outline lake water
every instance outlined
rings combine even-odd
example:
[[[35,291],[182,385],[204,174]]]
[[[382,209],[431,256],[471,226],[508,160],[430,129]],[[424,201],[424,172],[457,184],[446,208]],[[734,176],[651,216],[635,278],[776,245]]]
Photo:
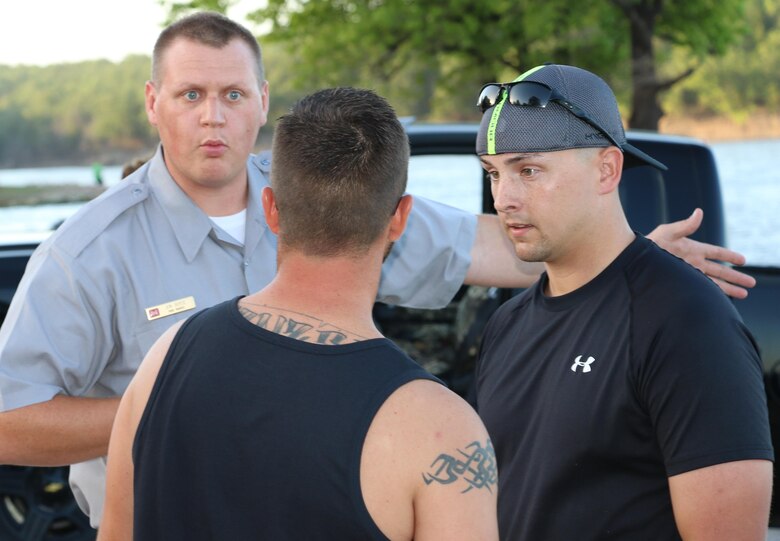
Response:
[[[771,140],[716,143],[711,145],[719,168],[726,221],[727,246],[745,255],[749,264],[780,266],[780,174],[774,168],[773,158],[780,155],[780,138]],[[467,156],[450,156],[443,160],[428,161],[419,157],[412,164],[410,171],[410,192],[440,200],[475,212],[479,210],[479,185],[471,183],[452,183],[453,177],[464,176],[463,168],[479,168],[476,160]],[[51,230],[52,226],[75,212],[82,204],[64,204],[0,208],[0,239]],[[22,186],[32,184],[94,184],[94,174],[91,167],[62,167],[50,168],[0,170],[0,186]],[[110,186],[120,181],[121,167],[103,167],[103,184]]]
[[[743,253],[750,264],[780,266],[780,174],[773,159],[780,156],[780,139],[773,140],[712,144],[719,172],[726,219],[727,241],[729,247]]]

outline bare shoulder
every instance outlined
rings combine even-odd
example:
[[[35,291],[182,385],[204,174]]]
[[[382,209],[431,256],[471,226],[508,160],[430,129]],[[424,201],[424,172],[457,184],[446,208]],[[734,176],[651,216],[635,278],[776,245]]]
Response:
[[[498,476],[494,452],[486,430],[476,413],[466,401],[442,385],[428,380],[415,380],[400,387],[385,402],[375,416],[366,438],[361,463],[361,485],[368,510],[378,525],[390,539],[494,539],[496,532],[495,511]],[[406,525],[399,532],[398,525]]]
[[[408,440],[413,443],[421,469],[419,476],[423,483],[418,488],[434,485],[446,486],[453,490],[464,493],[476,489],[490,492],[496,487],[497,477],[494,451],[484,424],[471,406],[462,398],[442,385],[431,381],[418,380],[402,387],[390,397],[386,406],[403,411],[403,421]]]
[[[474,410],[464,399],[441,384],[430,380],[415,380],[401,387],[388,398],[383,407],[405,417],[403,421],[408,429],[426,433],[435,440],[446,441],[452,438],[458,439],[464,436],[488,436],[482,422]]]

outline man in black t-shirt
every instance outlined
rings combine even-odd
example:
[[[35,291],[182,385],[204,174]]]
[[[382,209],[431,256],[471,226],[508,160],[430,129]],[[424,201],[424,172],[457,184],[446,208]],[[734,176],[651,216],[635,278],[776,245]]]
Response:
[[[520,260],[544,262],[545,271],[538,283],[500,308],[487,326],[477,370],[477,407],[494,444],[499,468],[499,528],[502,539],[514,541],[705,539],[709,541],[765,538],[771,492],[773,450],[770,440],[761,365],[754,342],[728,299],[702,274],[630,229],[617,193],[623,167],[636,165],[665,166],[627,143],[615,97],[605,82],[590,72],[570,66],[543,65],[526,72],[511,83],[485,85],[478,101],[484,112],[476,149],[488,174],[499,218]]]

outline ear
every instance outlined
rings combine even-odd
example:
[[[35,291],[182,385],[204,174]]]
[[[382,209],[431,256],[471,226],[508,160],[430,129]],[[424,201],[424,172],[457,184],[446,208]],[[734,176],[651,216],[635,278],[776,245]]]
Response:
[[[399,239],[406,227],[407,221],[413,205],[413,201],[412,196],[407,194],[401,197],[395,211],[391,217],[388,240],[394,242]]]
[[[147,81],[145,85],[145,108],[148,120],[151,125],[157,126],[157,120],[155,108],[156,102],[156,89],[152,81]]]
[[[624,158],[623,153],[616,146],[609,146],[600,151],[598,156],[600,176],[599,181],[599,194],[602,195],[615,192],[618,188],[621,177]]]
[[[260,125],[264,125],[267,121],[267,116],[269,108],[270,101],[269,90],[269,85],[268,81],[263,81],[260,91],[261,91],[261,106],[262,124]]]
[[[278,235],[279,227],[279,218],[278,209],[276,205],[274,191],[269,187],[264,187],[261,198],[266,220],[270,230],[275,234]]]
[[[268,116],[268,108],[270,104],[270,97],[268,89],[268,81],[263,81],[263,85],[260,89],[260,100],[262,105],[263,111],[263,115]]]

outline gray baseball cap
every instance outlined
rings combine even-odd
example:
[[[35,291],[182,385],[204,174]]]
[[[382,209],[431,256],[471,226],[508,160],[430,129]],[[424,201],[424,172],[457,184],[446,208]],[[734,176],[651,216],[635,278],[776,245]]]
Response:
[[[595,74],[577,67],[554,64],[545,64],[529,70],[510,83],[484,86],[479,104],[484,110],[477,138],[476,149],[478,155],[527,152],[545,152],[578,148],[604,147],[614,145],[624,152],[624,168],[641,165],[650,165],[661,170],[667,170],[666,166],[627,142],[616,98],[607,83]]]

